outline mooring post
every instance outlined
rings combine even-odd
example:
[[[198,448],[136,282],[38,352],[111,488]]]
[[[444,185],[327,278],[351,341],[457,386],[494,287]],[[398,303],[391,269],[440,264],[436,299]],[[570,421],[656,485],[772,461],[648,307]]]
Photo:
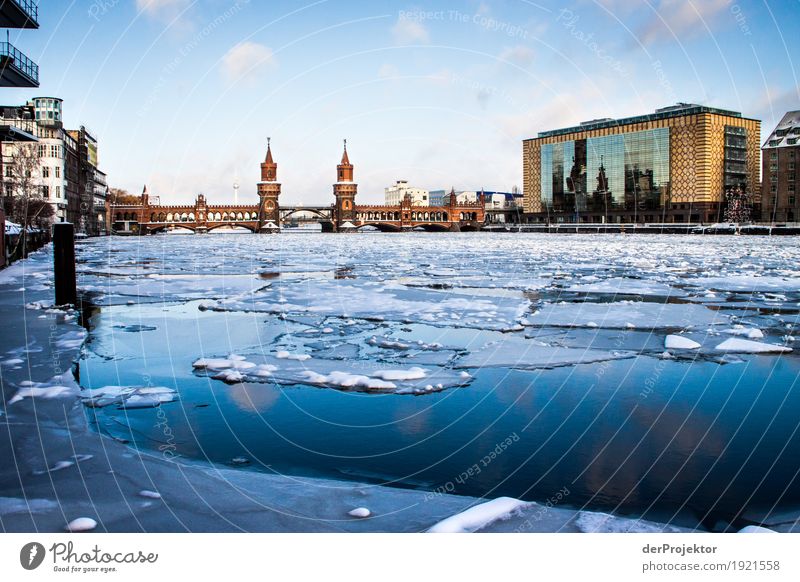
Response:
[[[61,222],[53,224],[54,268],[55,294],[55,304],[59,306],[68,304],[77,305],[77,300],[74,237],[74,228],[73,223]]]

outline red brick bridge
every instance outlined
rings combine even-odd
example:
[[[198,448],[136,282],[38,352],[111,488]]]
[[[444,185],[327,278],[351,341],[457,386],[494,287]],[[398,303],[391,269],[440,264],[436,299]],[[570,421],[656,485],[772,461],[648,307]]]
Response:
[[[356,205],[357,184],[353,183],[353,166],[349,161],[346,146],[341,161],[337,168],[337,180],[333,187],[334,203],[329,206],[308,206],[280,207],[281,184],[277,182],[277,167],[268,143],[266,159],[261,165],[261,180],[258,184],[259,203],[249,205],[209,205],[204,195],[198,195],[194,203],[189,205],[160,205],[158,198],[149,196],[146,187],[140,196],[122,196],[110,200],[107,219],[115,234],[149,234],[175,228],[184,228],[201,234],[220,228],[242,227],[256,233],[278,232],[281,227],[291,222],[319,222],[324,232],[353,231],[365,227],[374,227],[382,231],[400,231],[421,230],[444,231],[479,230],[485,219],[485,207],[482,195],[477,202],[460,203],[452,190],[445,206],[413,206],[409,197],[396,206],[370,205]]]

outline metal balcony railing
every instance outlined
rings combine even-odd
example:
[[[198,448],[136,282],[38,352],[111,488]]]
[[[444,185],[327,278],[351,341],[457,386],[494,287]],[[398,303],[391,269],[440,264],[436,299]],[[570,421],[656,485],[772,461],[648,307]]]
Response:
[[[38,22],[38,4],[33,0],[5,0],[15,4],[28,15],[29,19],[35,22]]]
[[[23,74],[33,81],[38,85],[39,79],[39,66],[9,42],[0,42],[0,58],[5,57],[13,60],[13,66]]]

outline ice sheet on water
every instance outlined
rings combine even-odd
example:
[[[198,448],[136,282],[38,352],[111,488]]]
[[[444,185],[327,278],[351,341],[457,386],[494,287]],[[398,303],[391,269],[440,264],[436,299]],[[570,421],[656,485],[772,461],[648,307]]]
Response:
[[[655,303],[647,302],[623,301],[610,303],[580,302],[579,303],[565,302],[544,304],[536,313],[528,316],[526,324],[538,326],[608,328],[629,329],[645,329],[686,328],[726,324],[730,321],[727,315],[696,304]]]
[[[222,311],[249,311],[284,314],[313,314],[383,321],[422,321],[435,325],[441,325],[490,329],[506,329],[514,325],[529,307],[529,301],[521,296],[515,298],[474,295],[464,296],[431,289],[410,288],[373,283],[345,281],[319,281],[312,290],[304,286],[292,286],[278,290],[270,289],[254,294],[245,300],[237,297],[217,301],[210,309]]]
[[[685,292],[660,282],[642,279],[616,277],[598,281],[584,282],[586,278],[567,286],[563,290],[569,292],[592,294],[634,295],[668,297],[673,296],[685,297]]]
[[[800,292],[800,278],[794,277],[764,276],[757,276],[742,274],[733,274],[723,277],[702,277],[687,279],[687,283],[693,286],[709,289],[742,293],[767,292]]]
[[[491,343],[456,360],[455,367],[463,368],[505,367],[519,369],[542,369],[636,357],[636,352],[616,350],[602,350],[556,346],[550,346],[538,341],[515,336],[511,336],[500,341]]]

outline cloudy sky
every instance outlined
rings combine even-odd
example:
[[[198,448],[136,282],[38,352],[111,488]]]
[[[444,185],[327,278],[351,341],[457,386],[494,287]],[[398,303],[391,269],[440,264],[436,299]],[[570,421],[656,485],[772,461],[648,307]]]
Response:
[[[267,136],[271,136],[285,203],[328,204],[344,137],[359,181],[359,200],[382,201],[384,186],[403,178],[422,188],[509,190],[522,182],[521,140],[542,131],[596,118],[638,115],[681,100],[740,111],[762,121],[765,135],[787,109],[800,109],[798,74],[800,67],[800,1],[665,0],[577,0],[566,10],[561,3],[529,0],[392,2],[213,0],[45,0],[41,2],[39,31],[11,31],[11,42],[39,63],[41,86],[38,90],[3,90],[6,104],[19,103],[38,95],[63,97],[66,125],[86,125],[100,137],[100,162],[112,185],[138,192],[144,183],[164,201],[188,201],[201,191],[215,201],[232,201],[234,179],[241,181],[240,200],[253,200]]]

